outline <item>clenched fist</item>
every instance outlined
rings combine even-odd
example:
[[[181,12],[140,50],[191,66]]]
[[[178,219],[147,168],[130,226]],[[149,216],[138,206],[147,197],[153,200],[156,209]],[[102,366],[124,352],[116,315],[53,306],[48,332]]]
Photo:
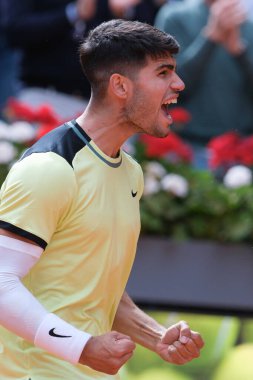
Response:
[[[108,333],[98,336],[91,337],[86,344],[81,355],[79,362],[81,364],[86,365],[95,370],[101,372],[112,375],[116,374],[122,366],[129,360],[132,355],[135,348],[135,343],[131,339],[131,338],[123,334],[113,331]]]
[[[174,364],[181,365],[186,363],[190,361],[195,358],[199,357],[200,353],[200,349],[205,345],[199,333],[195,332],[191,330],[186,322],[181,321],[167,329],[167,330],[163,335],[157,345],[156,352],[166,361]]]

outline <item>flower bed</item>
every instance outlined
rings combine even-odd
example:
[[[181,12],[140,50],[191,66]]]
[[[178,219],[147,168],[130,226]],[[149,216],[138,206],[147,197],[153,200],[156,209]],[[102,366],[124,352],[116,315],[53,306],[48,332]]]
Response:
[[[251,183],[251,170],[243,166],[236,166],[229,169],[221,183],[211,171],[201,171],[185,165],[171,165],[163,161],[145,161],[143,165],[145,176],[145,188],[141,203],[142,232],[148,234],[162,235],[177,239],[206,239],[224,242],[248,242],[253,240],[253,206],[252,202],[253,190]]]
[[[253,137],[243,138],[232,132],[212,139],[206,148],[209,156],[209,168],[205,170],[200,170],[192,166],[193,150],[178,137],[172,133],[166,139],[159,139],[148,136],[142,137],[135,144],[135,156],[144,169],[145,183],[144,193],[141,202],[142,233],[147,234],[167,236],[176,240],[199,239],[205,239],[223,242],[253,242],[253,206],[252,202],[253,190],[252,184],[253,146]]]

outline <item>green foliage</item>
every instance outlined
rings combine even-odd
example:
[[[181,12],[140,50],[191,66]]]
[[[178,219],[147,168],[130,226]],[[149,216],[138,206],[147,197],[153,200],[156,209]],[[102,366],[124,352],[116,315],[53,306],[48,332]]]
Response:
[[[0,188],[1,186],[1,185],[4,181],[8,173],[9,168],[8,167],[7,165],[0,164]]]
[[[167,379],[174,380],[192,380],[191,378],[183,374],[179,373],[171,368],[167,367],[166,369],[162,369],[158,367],[154,368],[145,371],[138,376],[135,377],[135,380],[169,380]]]
[[[240,336],[241,342],[246,343],[252,343],[253,345],[253,320],[251,317],[250,319],[246,318],[247,319],[241,319],[241,329]]]
[[[253,355],[253,344],[243,344],[238,346],[231,350],[229,354],[225,357],[223,362],[221,363],[216,372],[212,378],[212,380],[253,380],[253,363],[252,359]]]
[[[146,234],[167,236],[176,240],[199,239],[213,240],[221,242],[253,242],[253,187],[250,185],[233,188],[227,188],[223,183],[218,181],[212,172],[208,171],[194,169],[189,165],[169,164],[164,161],[156,160],[165,168],[167,173],[171,173],[178,174],[186,180],[189,186],[188,192],[186,196],[180,197],[168,191],[161,189],[157,192],[147,194],[142,197],[141,204],[142,234]],[[146,179],[145,167],[146,161],[142,159],[142,164]]]

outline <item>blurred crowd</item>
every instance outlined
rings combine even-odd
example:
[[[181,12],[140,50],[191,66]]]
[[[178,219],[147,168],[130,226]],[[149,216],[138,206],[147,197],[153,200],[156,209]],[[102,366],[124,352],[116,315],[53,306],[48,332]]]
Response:
[[[252,0],[185,0],[176,7],[163,6],[156,18],[157,27],[176,36],[181,48],[177,61],[177,70],[187,86],[180,99],[180,104],[187,109],[191,115],[191,119],[183,129],[177,132],[195,147],[195,164],[199,167],[206,167],[208,152],[205,147],[213,137],[233,131],[243,136],[253,135],[253,25],[252,18],[253,4]]]
[[[81,41],[90,30],[102,22],[114,18],[122,18],[142,21],[153,24],[158,10],[167,0],[78,0],[74,1],[68,0],[0,0],[0,53],[1,57],[0,62],[1,83],[0,106],[4,105],[6,99],[12,94],[18,94],[22,91],[33,88],[46,89],[79,98],[89,98],[90,88],[81,70],[78,57],[78,49]]]
[[[253,0],[69,0],[0,0],[0,113],[10,96],[16,96],[28,102],[46,101],[65,105],[58,111],[64,113],[66,100],[75,111],[82,110],[83,102],[90,96],[90,87],[81,70],[78,58],[78,49],[80,42],[91,29],[103,21],[115,18],[122,18],[142,21],[152,24],[176,37],[181,47],[180,52],[177,57],[177,71],[187,85],[178,104],[190,112],[191,118],[187,124],[176,132],[195,147],[196,165],[204,167],[207,153],[205,147],[212,137],[234,130],[245,136],[252,134],[253,128]]]

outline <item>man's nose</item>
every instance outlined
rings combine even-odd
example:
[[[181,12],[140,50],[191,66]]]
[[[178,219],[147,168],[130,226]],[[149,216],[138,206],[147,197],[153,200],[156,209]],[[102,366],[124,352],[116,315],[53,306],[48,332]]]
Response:
[[[185,85],[181,78],[175,73],[174,72],[174,77],[171,83],[171,88],[175,91],[179,92],[184,90],[185,89]]]

